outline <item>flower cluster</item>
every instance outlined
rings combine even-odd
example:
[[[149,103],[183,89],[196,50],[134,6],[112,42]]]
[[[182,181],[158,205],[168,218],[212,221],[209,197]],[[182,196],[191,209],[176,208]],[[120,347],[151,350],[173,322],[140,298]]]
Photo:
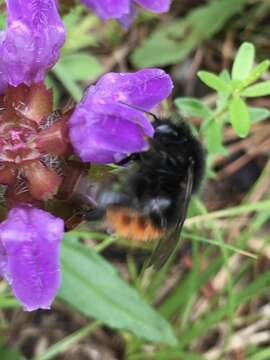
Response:
[[[70,163],[69,158],[72,154],[78,155],[83,162],[110,163],[119,161],[132,153],[146,150],[148,146],[147,139],[153,135],[154,129],[142,111],[136,110],[133,106],[149,110],[172,93],[172,79],[161,69],[146,69],[133,73],[110,73],[103,76],[96,85],[88,88],[82,101],[73,109],[67,112],[52,110],[52,93],[44,84],[44,78],[49,69],[56,63],[65,38],[65,31],[57,9],[55,0],[6,0],[8,12],[8,23],[6,30],[0,34],[0,187],[5,190],[3,200],[9,210],[7,218],[0,225],[0,274],[11,286],[13,292],[27,310],[50,307],[60,285],[60,270],[59,249],[64,230],[64,221],[44,210],[46,201],[53,198],[64,186],[65,178],[65,166]],[[124,3],[130,9],[130,1],[92,1],[87,3],[99,9],[107,4],[111,13],[123,14]],[[136,0],[136,3],[157,11],[166,10],[165,2]]]
[[[23,84],[16,87],[8,86],[7,90],[3,99],[2,110],[0,113],[0,183],[9,186],[9,190],[6,196],[6,200],[11,204],[21,199],[47,200],[56,194],[62,180],[55,170],[50,165],[51,161],[51,157],[55,158],[64,154],[68,147],[68,141],[66,116],[57,116],[52,113],[52,92],[46,89],[43,83],[38,83],[29,87]]]
[[[67,126],[64,117],[55,118],[52,114],[52,93],[46,89],[42,82],[47,72],[56,62],[65,39],[65,30],[54,0],[7,0],[8,20],[7,29],[0,34],[0,103],[0,185],[6,188],[4,196],[7,207],[11,209],[6,220],[0,224],[0,262],[1,274],[10,284],[15,295],[27,310],[49,307],[59,288],[60,276],[59,243],[63,236],[64,224],[63,219],[57,218],[42,210],[33,206],[42,206],[42,201],[52,197],[58,190],[61,179],[55,170],[46,165],[47,157],[63,155],[67,148]]]

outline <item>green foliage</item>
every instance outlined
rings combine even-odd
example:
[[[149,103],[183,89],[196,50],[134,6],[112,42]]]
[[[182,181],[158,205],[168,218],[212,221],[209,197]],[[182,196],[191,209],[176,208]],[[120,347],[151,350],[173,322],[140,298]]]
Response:
[[[5,11],[0,11],[0,31],[5,29],[6,25],[6,15]],[[5,1],[6,0],[0,0],[0,6],[3,7],[4,7]]]
[[[208,147],[208,151],[211,153],[221,153],[225,150],[222,146],[222,131],[221,124],[217,121],[215,119],[211,119],[205,128],[205,132],[206,140]]]
[[[4,13],[0,13],[0,30],[4,30],[6,25],[6,14]]]
[[[97,327],[99,324],[99,322],[91,322],[91,323],[80,329],[74,333],[66,337],[58,342],[52,346],[42,355],[34,358],[33,360],[47,360],[55,358],[58,355],[68,350],[74,344],[93,332]]]
[[[190,52],[195,49],[205,40],[209,38],[219,31],[232,16],[242,11],[245,3],[244,0],[216,0],[210,2],[206,5],[198,7],[193,10],[183,19],[172,22],[155,31],[143,41],[142,46],[134,50],[131,58],[134,65],[139,68],[141,67],[162,66],[177,63],[187,57]]]
[[[258,84],[248,87],[242,92],[242,96],[247,97],[259,97],[263,96],[270,95],[270,81],[265,81]]]
[[[115,268],[113,267],[100,256],[91,249],[87,249],[76,241],[77,237],[74,239],[72,234],[67,234],[66,239],[62,245],[62,262],[63,276],[62,285],[59,296],[79,311],[88,316],[93,317],[114,328],[130,331],[139,337],[151,341],[171,344],[174,345],[176,341],[170,326],[162,316],[147,304],[137,292],[120,278]]]
[[[0,309],[7,309],[21,307],[21,306],[18,300],[10,296],[4,296],[1,294],[2,295],[0,299]]]
[[[197,99],[189,98],[179,98],[174,101],[180,112],[188,116],[196,116],[202,118],[202,131],[205,137],[208,151],[210,154],[225,153],[222,143],[223,126],[229,122],[239,137],[246,137],[250,131],[251,124],[257,122],[264,120],[269,117],[269,110],[262,108],[255,108],[248,105],[246,98],[250,98],[270,95],[270,81],[265,81],[252,85],[255,82],[260,79],[269,68],[270,62],[266,60],[262,62],[253,69],[253,65],[255,56],[255,48],[253,44],[249,43],[243,43],[240,47],[236,55],[232,68],[231,76],[227,70],[218,75],[205,71],[199,71],[198,76],[207,86],[216,91],[217,95],[216,105],[215,109],[208,107]]]
[[[254,123],[262,121],[270,117],[270,111],[267,109],[259,107],[250,107],[249,105],[249,110],[251,118],[251,122]]]
[[[76,101],[80,101],[82,97],[83,93],[83,87],[78,84],[78,82],[88,82],[95,81],[98,76],[102,74],[103,70],[100,64],[97,59],[93,56],[83,52],[79,53],[67,53],[63,55],[53,69],[53,71],[57,78],[61,81],[63,85],[70,94]]]
[[[17,350],[13,349],[10,349],[3,347],[0,346],[0,359],[3,360],[21,360],[22,358],[20,354]]]
[[[175,100],[175,104],[186,116],[190,116],[206,118],[210,117],[212,115],[212,111],[202,102],[194,98],[184,97],[182,98],[178,98]]]
[[[103,72],[104,70],[97,57],[96,57],[90,53],[88,48],[92,46],[97,46],[97,38],[91,33],[98,21],[94,15],[88,14],[87,16],[83,15],[83,7],[76,7],[74,10],[64,17],[64,21],[67,31],[67,36],[65,44],[62,50],[60,59],[52,70],[52,74],[49,77],[48,84],[54,88],[54,93],[58,94],[58,86],[55,77],[59,80],[74,100],[80,101],[82,97],[85,85],[95,81]],[[55,99],[56,105],[59,97]]]
[[[239,49],[237,53],[233,64],[232,71],[232,79],[235,80],[244,80],[247,78],[251,71],[253,66],[255,54],[255,50],[253,45],[249,43],[244,43]]]
[[[247,106],[243,100],[239,97],[234,97],[229,103],[229,110],[231,122],[233,127],[237,134],[241,137],[245,137],[248,135],[250,128],[250,123],[251,123],[249,111]]]
[[[223,95],[227,95],[231,94],[232,90],[232,87],[224,80],[220,77],[212,73],[205,71],[199,71],[198,73],[198,77],[207,85],[218,92],[225,94]]]

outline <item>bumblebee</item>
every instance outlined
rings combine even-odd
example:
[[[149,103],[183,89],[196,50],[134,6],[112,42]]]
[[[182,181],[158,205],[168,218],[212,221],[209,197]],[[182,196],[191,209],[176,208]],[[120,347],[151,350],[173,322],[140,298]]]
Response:
[[[183,224],[185,220],[191,196],[199,187],[203,179],[205,164],[205,156],[203,148],[199,140],[192,135],[190,127],[182,120],[175,122],[170,118],[160,119],[151,113],[147,113],[154,117],[153,125],[155,129],[153,138],[149,139],[150,147],[147,151],[132,155],[120,164],[127,163],[126,170],[128,174],[122,179],[122,183],[118,184],[118,188],[100,192],[97,202],[100,210],[104,213],[111,228],[120,235],[136,242],[158,240],[159,241],[150,258],[149,265],[153,265],[157,269],[161,268],[173,251],[178,242]],[[90,211],[86,216],[90,221],[92,216]]]

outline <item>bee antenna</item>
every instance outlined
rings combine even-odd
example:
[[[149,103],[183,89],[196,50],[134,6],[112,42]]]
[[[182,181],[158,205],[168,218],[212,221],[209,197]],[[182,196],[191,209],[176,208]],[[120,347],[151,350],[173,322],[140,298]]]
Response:
[[[159,122],[159,119],[154,113],[147,111],[144,109],[138,106],[129,104],[122,101],[119,101],[119,103],[120,103],[136,110],[140,111],[149,115],[153,117],[156,122]]]

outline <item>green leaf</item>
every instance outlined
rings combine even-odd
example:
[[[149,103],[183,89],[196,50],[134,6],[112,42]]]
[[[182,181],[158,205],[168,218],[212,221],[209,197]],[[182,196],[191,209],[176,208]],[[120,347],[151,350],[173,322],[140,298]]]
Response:
[[[225,81],[225,82],[229,83],[231,80],[230,74],[228,70],[227,69],[223,69],[219,75],[219,77]]]
[[[263,348],[257,347],[255,351],[255,353],[245,359],[250,360],[269,360],[270,358],[270,350],[267,346],[267,348]]]
[[[63,277],[62,286],[59,294],[60,298],[64,300],[81,312],[88,316],[93,317],[114,328],[130,331],[139,337],[151,341],[175,345],[177,341],[172,331],[170,326],[164,318],[144,301],[136,291],[122,280],[114,267],[113,267],[95,252],[78,243],[65,239],[62,246],[62,259]]]
[[[177,98],[175,101],[175,105],[179,108],[180,112],[187,116],[192,116],[204,118],[211,116],[212,113],[210,109],[200,101],[198,99],[190,97],[183,97],[181,98]]]
[[[252,123],[256,123],[264,120],[270,117],[270,111],[267,109],[259,107],[249,107],[250,117],[251,115],[251,121]]]
[[[4,13],[0,13],[0,30],[4,30],[6,26],[6,14]]]
[[[60,60],[61,66],[65,67],[66,71],[67,71],[66,76],[71,78],[75,81],[82,81],[87,82],[94,81],[103,73],[103,69],[97,58],[90,54],[81,52],[82,53],[67,54],[63,55]]]
[[[227,104],[228,98],[230,94],[219,92],[218,93],[218,98],[217,96],[216,107],[217,105],[216,111],[218,111],[221,109],[222,109],[227,106]],[[220,78],[224,81],[229,84],[229,86],[233,89],[232,82],[229,71],[225,69],[224,70],[223,69],[219,75],[219,79]]]
[[[250,128],[251,119],[250,118],[250,114],[247,106],[243,100],[239,97],[234,97],[230,102],[229,106],[230,118],[232,125],[238,136],[242,137],[246,137],[248,135]]]
[[[182,42],[180,40],[182,36],[185,32],[185,25],[182,21],[180,22],[174,22],[168,25],[168,27],[155,32],[151,36],[146,39],[141,47],[136,48],[132,54],[131,59],[134,65],[138,68],[144,67],[159,66],[178,62],[186,57],[192,50],[194,46],[193,41],[189,40]],[[178,44],[181,43],[181,46]]]
[[[208,124],[204,131],[206,138],[208,152],[212,154],[219,153],[223,150],[222,139],[222,129],[220,125],[217,121],[213,120],[208,123]]]
[[[193,8],[184,19],[170,23],[154,32],[146,38],[141,47],[135,49],[132,54],[131,59],[134,65],[139,68],[141,67],[162,66],[174,63],[177,63],[187,57],[189,53],[198,47],[204,40],[209,38],[219,31],[230,18],[234,15],[241,12],[245,3],[243,0],[218,0],[209,2],[209,4]]]
[[[3,360],[21,360],[22,358],[22,357],[18,351],[14,349],[11,349],[4,347],[1,346],[0,349],[0,359]]]
[[[0,309],[16,308],[20,308],[21,306],[21,305],[18,300],[13,297],[0,296]]]
[[[80,101],[83,94],[83,88],[78,83],[78,81],[83,81],[87,82],[95,80],[102,74],[103,70],[96,58],[88,54],[84,53],[79,53],[75,54],[66,54],[63,56],[61,58],[52,70],[55,75],[61,82],[71,95],[76,101]]]
[[[259,79],[268,69],[270,65],[270,61],[269,60],[265,60],[256,66],[251,72],[247,78],[247,79],[242,82],[242,86],[240,87],[244,88]]]
[[[258,97],[263,96],[270,95],[270,80],[269,80],[251,86],[245,89],[241,94],[242,96],[249,97]]]
[[[255,49],[253,44],[246,42],[240,46],[240,47],[237,53],[233,64],[232,73],[232,79],[241,80],[243,80],[247,78],[250,73],[251,72],[254,61],[255,53]]]
[[[67,32],[66,40],[63,48],[61,53],[73,52],[81,50],[90,46],[97,46],[96,32],[92,31],[97,25],[99,21],[95,15],[89,13],[86,17],[85,15],[83,6],[77,6],[64,17],[64,22]]]
[[[54,66],[55,67],[51,70],[58,79],[74,99],[74,100],[79,101],[81,100],[83,94],[83,90],[71,77],[67,76],[66,67],[62,65],[62,64],[61,60]]]
[[[227,95],[231,93],[232,89],[230,85],[220,77],[212,73],[205,71],[199,71],[198,73],[198,77],[208,86],[213,89],[217,91]]]

